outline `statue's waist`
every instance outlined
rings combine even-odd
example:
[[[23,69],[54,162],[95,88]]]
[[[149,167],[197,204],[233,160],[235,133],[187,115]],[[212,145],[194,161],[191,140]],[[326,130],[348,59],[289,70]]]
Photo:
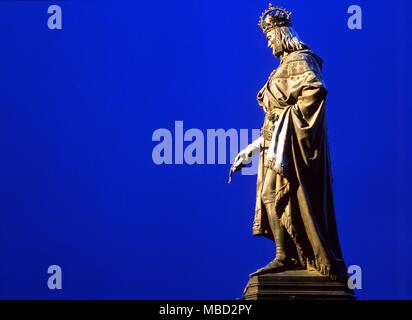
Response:
[[[280,115],[283,111],[283,108],[279,108],[275,107],[268,111],[266,113],[264,124],[261,130],[261,136],[266,140],[270,141],[272,137],[273,129],[275,124],[278,120],[280,116]]]
[[[268,128],[264,126],[261,130],[261,136],[265,139],[263,140],[268,141],[270,142],[272,138],[273,130],[273,128]]]

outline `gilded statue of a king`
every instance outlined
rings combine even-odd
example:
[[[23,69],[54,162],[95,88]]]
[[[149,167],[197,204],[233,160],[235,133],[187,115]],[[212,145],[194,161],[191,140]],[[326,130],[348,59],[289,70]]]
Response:
[[[275,57],[280,58],[280,64],[270,75],[268,80],[258,94],[257,99],[265,114],[261,136],[238,154],[230,170],[236,171],[251,161],[253,153],[260,153],[255,214],[253,226],[253,235],[262,235],[276,242],[276,254],[274,259],[250,275],[278,272],[294,269],[312,269],[333,279],[346,279],[346,269],[342,256],[338,239],[332,190],[331,166],[327,135],[326,118],[326,103],[327,92],[322,77],[322,60],[304,43],[300,40],[296,32],[292,27],[291,14],[285,9],[270,5],[260,18],[259,24]]]

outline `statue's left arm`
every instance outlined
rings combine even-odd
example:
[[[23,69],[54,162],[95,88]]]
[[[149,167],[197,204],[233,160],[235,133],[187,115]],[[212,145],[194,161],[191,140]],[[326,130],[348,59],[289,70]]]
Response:
[[[322,80],[321,71],[314,57],[309,54],[299,54],[300,59],[289,63],[287,65],[290,94],[289,98],[293,104],[292,120],[294,129],[294,133],[298,143],[306,165],[310,167],[318,160],[321,145],[323,140],[325,121],[325,102],[327,91]]]

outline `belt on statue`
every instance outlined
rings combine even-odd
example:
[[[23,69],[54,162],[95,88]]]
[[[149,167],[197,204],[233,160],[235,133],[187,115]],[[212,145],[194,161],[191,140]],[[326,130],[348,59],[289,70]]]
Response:
[[[267,130],[269,129],[262,128],[261,131],[261,137],[262,135],[264,139],[268,141],[271,141],[272,137],[272,130]]]

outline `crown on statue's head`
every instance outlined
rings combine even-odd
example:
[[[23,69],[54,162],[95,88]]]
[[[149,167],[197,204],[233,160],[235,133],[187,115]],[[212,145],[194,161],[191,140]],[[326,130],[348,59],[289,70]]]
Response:
[[[265,34],[266,33],[273,29],[277,27],[289,26],[292,24],[291,17],[292,13],[286,10],[285,8],[275,7],[270,3],[268,9],[264,11],[260,18],[259,25]]]

